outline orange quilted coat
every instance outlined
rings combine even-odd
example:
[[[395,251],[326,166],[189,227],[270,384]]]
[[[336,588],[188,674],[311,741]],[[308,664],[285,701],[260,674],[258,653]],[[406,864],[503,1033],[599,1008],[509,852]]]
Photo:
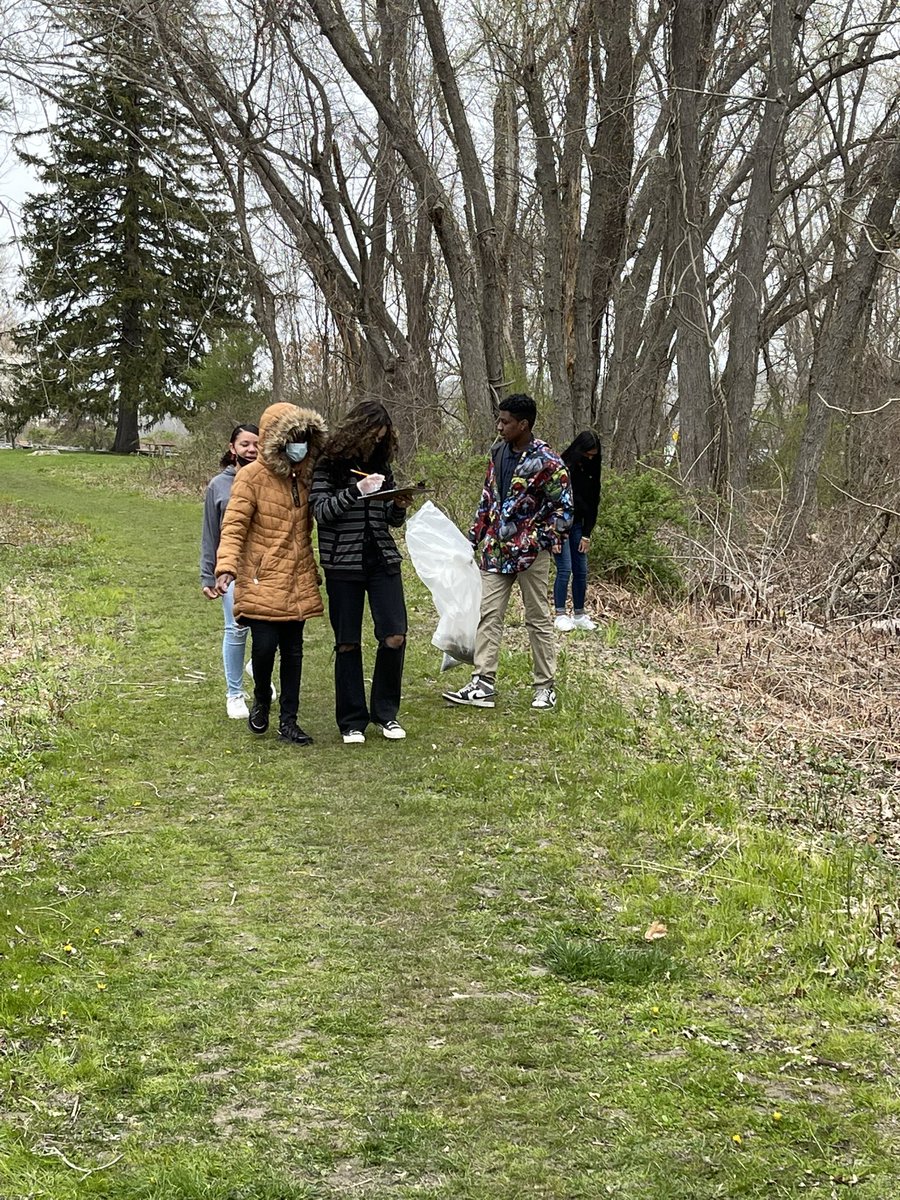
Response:
[[[269,406],[261,416],[258,459],[237,472],[224,517],[216,564],[216,575],[229,574],[235,576],[234,617],[274,621],[304,620],[324,613],[311,541],[312,514],[308,502],[313,469],[325,439],[325,423],[318,413],[283,402]],[[283,451],[287,440],[309,442],[308,456],[299,464],[293,464]]]

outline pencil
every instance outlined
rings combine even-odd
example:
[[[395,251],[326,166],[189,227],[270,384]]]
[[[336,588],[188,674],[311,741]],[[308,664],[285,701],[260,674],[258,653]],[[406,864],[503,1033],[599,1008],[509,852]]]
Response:
[[[351,469],[351,473],[358,476],[363,477],[367,477],[369,473],[367,472],[355,469]]]

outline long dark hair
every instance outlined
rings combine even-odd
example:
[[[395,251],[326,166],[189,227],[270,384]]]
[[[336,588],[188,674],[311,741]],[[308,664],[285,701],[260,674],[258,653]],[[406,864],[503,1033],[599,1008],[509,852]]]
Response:
[[[234,428],[229,439],[229,444],[220,461],[220,465],[223,469],[236,464],[236,458],[231,447],[234,442],[240,433],[248,432],[259,436],[259,428],[254,424],[240,424]]]
[[[599,439],[593,430],[585,430],[577,435],[568,447],[563,451],[561,456],[565,464],[569,467],[578,467],[589,475],[599,479],[601,468],[602,449]],[[592,458],[588,458],[586,454],[595,449],[598,453]]]
[[[363,400],[351,408],[326,442],[323,452],[323,458],[348,471],[352,462],[376,470],[387,467],[397,454],[398,442],[391,417],[384,405],[374,400]],[[384,427],[388,430],[379,443],[377,439],[378,431]]]

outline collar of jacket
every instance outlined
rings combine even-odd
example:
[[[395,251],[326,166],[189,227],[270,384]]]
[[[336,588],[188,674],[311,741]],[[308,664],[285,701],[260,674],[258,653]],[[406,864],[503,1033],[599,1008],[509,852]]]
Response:
[[[535,452],[541,452],[548,448],[548,444],[539,438],[533,437],[525,448],[521,451],[516,452],[520,458],[527,454]],[[491,450],[491,457],[495,463],[503,447],[508,444],[499,438],[494,444]]]

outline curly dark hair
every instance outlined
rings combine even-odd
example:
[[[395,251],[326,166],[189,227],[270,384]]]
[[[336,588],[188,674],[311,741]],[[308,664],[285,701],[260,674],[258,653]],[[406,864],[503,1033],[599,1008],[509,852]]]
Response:
[[[498,402],[498,411],[507,411],[518,420],[524,420],[528,422],[530,430],[534,427],[537,414],[537,409],[535,401],[531,396],[524,393],[515,393]]]
[[[398,451],[398,441],[390,415],[384,405],[375,400],[363,400],[351,408],[326,442],[322,455],[324,459],[349,467],[350,462],[374,471],[385,467],[394,459]],[[387,432],[379,443],[377,439],[378,430],[386,426]]]

